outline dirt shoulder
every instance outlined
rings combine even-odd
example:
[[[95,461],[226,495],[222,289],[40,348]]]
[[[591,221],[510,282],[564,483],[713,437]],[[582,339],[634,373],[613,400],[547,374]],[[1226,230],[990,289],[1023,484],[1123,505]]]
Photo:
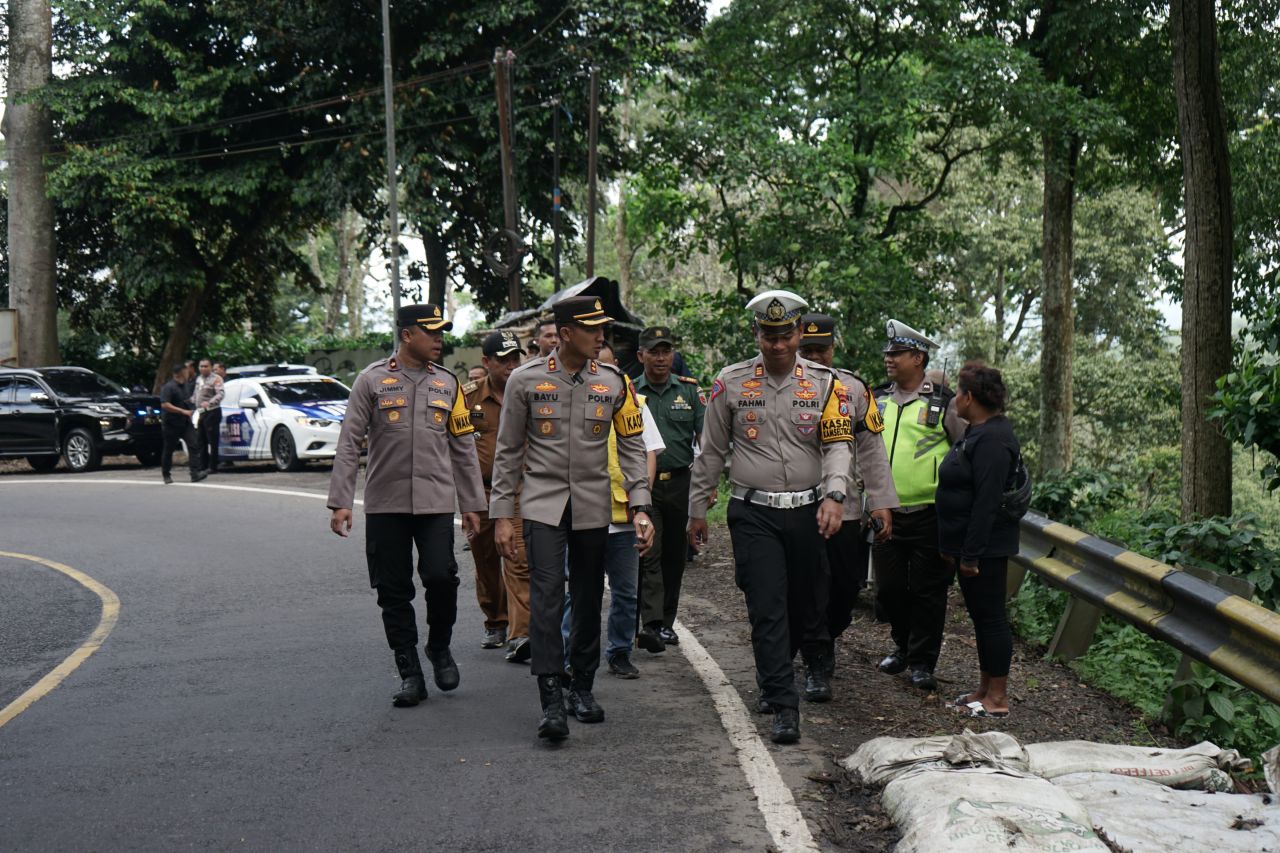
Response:
[[[837,764],[865,741],[879,736],[920,737],[962,732],[967,726],[975,731],[1002,730],[1025,742],[1077,739],[1115,743],[1177,745],[1164,730],[1147,728],[1138,709],[1086,685],[1067,666],[1043,659],[1043,651],[1016,640],[1010,683],[1012,701],[1010,717],[998,721],[960,717],[944,703],[973,685],[978,674],[973,630],[957,588],[952,589],[943,652],[936,672],[939,691],[927,695],[911,687],[904,677],[881,675],[874,666],[891,647],[887,625],[877,624],[867,606],[855,610],[854,621],[838,642],[834,701],[820,705],[802,703],[802,741],[799,748],[769,747],[820,843],[827,849],[863,851],[889,850],[899,836],[880,806],[877,791],[863,790]],[[681,617],[716,657],[750,709],[757,696],[749,642],[749,627],[743,597],[733,581],[733,562],[727,529],[713,529],[711,543],[686,570]],[[767,740],[768,717],[756,716],[762,736]]]

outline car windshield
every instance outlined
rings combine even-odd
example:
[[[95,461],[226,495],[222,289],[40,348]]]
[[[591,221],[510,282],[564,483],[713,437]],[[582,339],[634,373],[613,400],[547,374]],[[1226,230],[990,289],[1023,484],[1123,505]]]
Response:
[[[57,395],[64,397],[89,398],[98,398],[126,394],[127,390],[103,376],[88,371],[50,370],[41,372],[43,377]]]
[[[272,402],[278,405],[284,405],[347,400],[349,396],[349,390],[336,380],[326,379],[315,379],[315,380],[280,382],[262,382],[262,387]]]

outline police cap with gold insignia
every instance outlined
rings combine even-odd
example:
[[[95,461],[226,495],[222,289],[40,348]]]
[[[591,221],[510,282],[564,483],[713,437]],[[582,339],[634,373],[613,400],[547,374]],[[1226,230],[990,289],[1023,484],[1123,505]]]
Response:
[[[764,330],[771,333],[785,333],[794,329],[801,315],[808,306],[804,299],[791,292],[783,290],[768,290],[757,295],[747,304],[747,308],[754,312],[755,321]]]
[[[890,319],[886,326],[887,341],[882,352],[891,352],[909,350],[914,350],[928,353],[930,349],[939,348],[939,344],[915,329],[899,321]]]
[[[492,332],[484,338],[482,345],[482,352],[484,356],[501,358],[522,351],[517,335],[513,332],[505,330]]]
[[[600,299],[592,296],[578,296],[562,299],[554,305],[554,316],[557,326],[573,324],[592,327],[611,322],[613,318],[607,316],[603,309]]]
[[[432,304],[414,304],[400,307],[397,313],[397,327],[406,328],[416,325],[428,331],[448,331],[452,329],[452,323],[446,320],[440,307]]]
[[[836,323],[835,319],[827,315],[819,313],[807,313],[801,317],[801,327],[802,331],[801,346],[808,346],[825,347],[834,345],[834,332]]]
[[[639,338],[639,347],[642,349],[651,349],[660,344],[666,344],[674,346],[675,342],[675,337],[669,327],[665,326],[652,326],[643,330]]]

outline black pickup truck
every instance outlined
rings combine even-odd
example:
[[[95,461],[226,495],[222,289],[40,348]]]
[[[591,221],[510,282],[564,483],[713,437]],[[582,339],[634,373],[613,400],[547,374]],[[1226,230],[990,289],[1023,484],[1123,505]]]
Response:
[[[0,457],[25,457],[38,472],[52,470],[62,456],[73,473],[96,469],[104,454],[135,455],[144,466],[158,463],[162,446],[160,398],[131,393],[111,380],[85,368],[61,367],[0,368]]]

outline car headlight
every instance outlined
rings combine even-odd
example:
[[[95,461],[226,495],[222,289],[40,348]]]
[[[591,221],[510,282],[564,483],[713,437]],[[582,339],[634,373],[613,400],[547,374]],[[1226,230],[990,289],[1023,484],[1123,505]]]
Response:
[[[122,406],[115,404],[91,404],[90,409],[97,413],[109,415],[122,416],[127,416],[128,412]]]
[[[306,417],[307,416],[298,416],[295,419],[298,424],[316,428],[324,428],[336,423],[336,421],[327,419]]]

